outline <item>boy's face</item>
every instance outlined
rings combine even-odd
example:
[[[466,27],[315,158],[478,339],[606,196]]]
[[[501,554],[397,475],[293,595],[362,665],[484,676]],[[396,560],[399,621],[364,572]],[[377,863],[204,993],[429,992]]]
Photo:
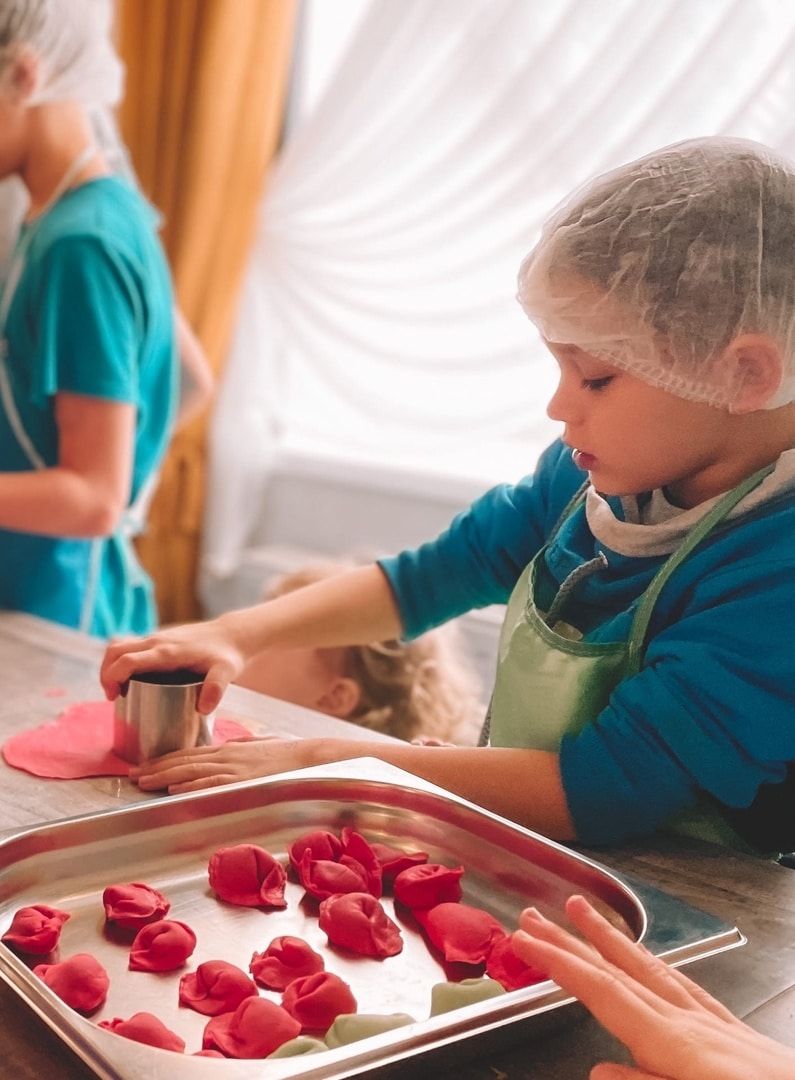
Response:
[[[726,411],[701,403],[689,401],[653,386],[574,345],[545,342],[560,367],[559,384],[546,410],[551,419],[564,423],[563,441],[573,449],[575,463],[589,474],[594,487],[604,495],[633,495],[663,487],[672,501],[682,507],[691,507],[726,490],[726,467],[732,456],[732,419]]]

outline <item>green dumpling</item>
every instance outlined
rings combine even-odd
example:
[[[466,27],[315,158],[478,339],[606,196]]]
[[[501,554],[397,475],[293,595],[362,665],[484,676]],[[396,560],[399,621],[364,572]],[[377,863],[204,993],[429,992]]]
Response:
[[[471,978],[456,982],[446,982],[435,984],[431,989],[431,1008],[430,1015],[434,1016],[454,1010],[473,1003],[490,999],[502,995],[507,991],[496,981],[488,978]]]
[[[326,1051],[328,1048],[325,1042],[316,1038],[298,1035],[299,1036],[284,1043],[269,1055],[268,1058],[283,1058]]]
[[[402,1013],[392,1014],[342,1014],[337,1016],[326,1034],[326,1047],[333,1049],[387,1031],[402,1027],[415,1022],[412,1016]]]

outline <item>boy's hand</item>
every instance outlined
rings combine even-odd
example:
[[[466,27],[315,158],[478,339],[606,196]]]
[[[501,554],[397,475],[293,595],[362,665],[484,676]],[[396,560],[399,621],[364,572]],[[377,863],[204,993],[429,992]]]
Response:
[[[267,776],[277,772],[290,771],[308,764],[306,749],[308,744],[302,740],[268,735],[231,741],[219,746],[196,747],[171,753],[130,768],[130,778],[144,791],[166,790],[171,794],[181,794]]]
[[[232,642],[228,633],[218,620],[169,628],[145,637],[117,640],[108,645],[101,665],[99,677],[106,697],[111,700],[117,697],[122,687],[132,675],[147,671],[168,671],[184,668],[205,675],[198,702],[199,712],[209,714],[218,706],[227,687],[243,668],[246,659]]]

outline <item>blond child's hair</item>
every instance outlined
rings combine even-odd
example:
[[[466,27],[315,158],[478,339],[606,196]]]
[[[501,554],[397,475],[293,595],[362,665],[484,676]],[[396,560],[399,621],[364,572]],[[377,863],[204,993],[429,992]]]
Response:
[[[359,702],[347,719],[360,726],[408,741],[422,736],[462,745],[476,745],[483,723],[485,710],[480,683],[466,662],[457,627],[448,624],[409,642],[395,640],[344,647],[343,675],[354,680],[360,688]],[[339,559],[317,563],[279,577],[267,589],[266,598],[272,599],[348,570],[359,563]]]

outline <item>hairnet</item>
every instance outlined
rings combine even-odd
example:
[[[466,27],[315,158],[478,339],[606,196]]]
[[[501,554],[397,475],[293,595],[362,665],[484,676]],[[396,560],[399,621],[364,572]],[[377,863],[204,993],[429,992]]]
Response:
[[[0,0],[0,95],[7,95],[14,62],[23,47],[31,49],[39,59],[40,69],[38,82],[27,104],[36,105],[61,100],[75,100],[86,107],[115,105],[120,99],[123,81],[123,67],[111,43],[112,6],[108,0]]]
[[[519,270],[518,296],[521,306],[547,340],[574,345],[656,386],[683,397],[730,408],[743,385],[735,365],[724,362],[726,347],[741,333],[763,333],[775,341],[783,356],[784,378],[767,409],[795,400],[795,165],[768,148],[748,140],[714,137],[679,142],[595,178],[558,206],[545,225],[538,243]]]

